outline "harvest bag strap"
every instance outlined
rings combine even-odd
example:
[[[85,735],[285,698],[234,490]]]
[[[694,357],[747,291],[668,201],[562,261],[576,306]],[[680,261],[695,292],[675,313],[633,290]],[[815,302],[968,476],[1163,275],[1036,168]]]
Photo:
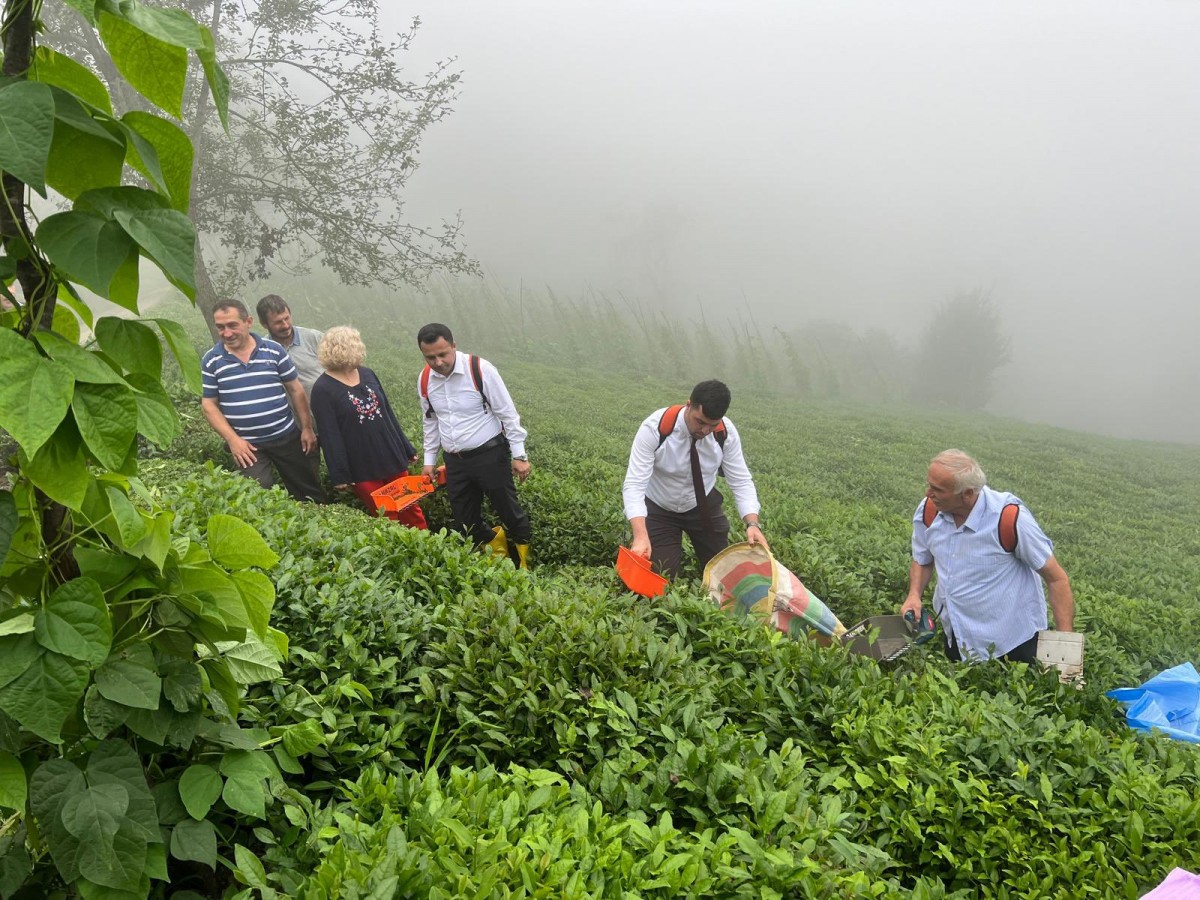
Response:
[[[1003,508],[998,521],[998,538],[1001,546],[1007,553],[1014,553],[1018,542],[1017,522],[1021,506],[1017,503],[1009,503]],[[937,507],[931,499],[925,498],[922,516],[923,523],[927,529],[934,520],[938,512]]]
[[[480,357],[473,355],[468,355],[469,369],[474,387],[480,396],[485,409],[491,408],[484,391]],[[426,403],[425,418],[431,418],[434,414],[432,406],[428,399],[428,387],[431,370],[430,366],[426,365],[421,372],[420,381],[420,394]]]

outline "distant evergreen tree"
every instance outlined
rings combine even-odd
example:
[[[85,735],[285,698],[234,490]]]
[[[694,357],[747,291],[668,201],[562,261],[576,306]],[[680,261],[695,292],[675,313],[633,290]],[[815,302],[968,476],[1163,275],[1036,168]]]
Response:
[[[1000,316],[987,293],[979,288],[946,301],[936,310],[919,343],[912,383],[912,401],[918,405],[949,408],[966,411],[982,409],[993,396],[996,372],[1010,359],[1010,338],[1002,332]]]

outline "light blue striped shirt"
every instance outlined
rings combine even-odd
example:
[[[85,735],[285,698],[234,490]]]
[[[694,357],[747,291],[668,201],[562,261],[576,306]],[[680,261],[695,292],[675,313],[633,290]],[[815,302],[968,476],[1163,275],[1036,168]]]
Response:
[[[257,346],[245,364],[219,342],[205,354],[202,360],[202,397],[217,399],[220,411],[238,435],[249,442],[270,441],[284,437],[296,428],[296,422],[283,383],[297,379],[298,374],[286,351],[275,341],[250,334]]]
[[[1001,511],[1008,504],[1022,502],[1012,494],[995,491],[985,486],[964,524],[957,528],[952,516],[940,511],[928,528],[923,525],[923,504],[918,506],[913,519],[912,554],[919,565],[934,565],[937,579],[932,603],[943,627],[954,637],[963,658],[981,660],[1004,655],[1049,626],[1042,580],[1038,572],[1053,555],[1053,545],[1023,503],[1017,521],[1018,542],[1014,553],[1009,553],[1000,545],[998,525]]]

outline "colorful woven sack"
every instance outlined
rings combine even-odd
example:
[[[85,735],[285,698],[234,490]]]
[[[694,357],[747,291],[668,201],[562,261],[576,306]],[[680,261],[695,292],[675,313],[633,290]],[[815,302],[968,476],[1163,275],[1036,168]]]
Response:
[[[815,595],[808,591],[796,576],[776,560],[760,544],[738,543],[729,546],[713,557],[705,568],[704,583],[713,601],[723,609],[742,615],[753,614],[782,632],[796,638],[806,637],[810,628],[829,638],[839,638],[847,630],[828,607]]]

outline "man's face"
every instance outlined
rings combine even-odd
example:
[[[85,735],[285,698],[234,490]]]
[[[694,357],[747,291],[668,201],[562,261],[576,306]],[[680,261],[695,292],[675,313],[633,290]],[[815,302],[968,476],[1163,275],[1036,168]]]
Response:
[[[286,309],[281,313],[268,313],[264,321],[265,326],[271,338],[286,347],[291,345],[294,335],[290,309]]]
[[[969,488],[961,492],[955,492],[954,475],[949,469],[939,464],[932,464],[928,471],[926,497],[934,502],[938,509],[951,515],[968,515],[972,508],[978,493],[975,489]]]
[[[706,416],[702,407],[693,407],[689,401],[684,415],[685,419],[685,424],[693,440],[698,440],[712,433],[721,422],[720,418],[714,419]]]
[[[448,341],[444,338],[439,338],[436,342],[420,344],[420,349],[425,360],[432,370],[444,377],[449,375],[454,369],[457,354],[456,344]]]
[[[243,319],[237,310],[232,308],[224,308],[216,311],[213,317],[214,325],[224,346],[231,351],[237,351],[245,347],[250,338],[250,330],[253,319],[248,316]]]

